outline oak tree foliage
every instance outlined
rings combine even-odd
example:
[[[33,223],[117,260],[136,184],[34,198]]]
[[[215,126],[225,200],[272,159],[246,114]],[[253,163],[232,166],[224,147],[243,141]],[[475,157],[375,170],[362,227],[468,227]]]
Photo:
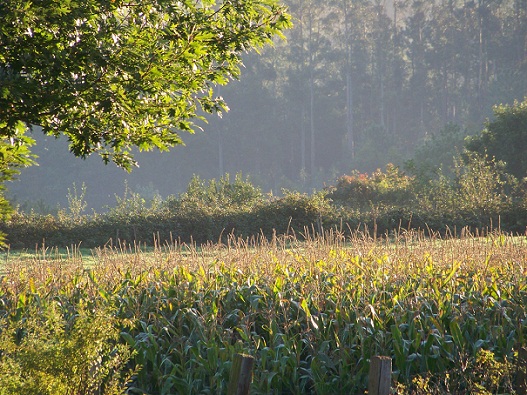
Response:
[[[196,119],[204,119],[203,114],[225,111],[228,107],[213,89],[239,76],[243,52],[260,49],[291,24],[285,8],[275,0],[26,0],[0,1],[0,183],[13,178],[21,167],[31,164],[32,160],[28,147],[33,141],[25,133],[35,125],[40,126],[47,135],[67,136],[71,153],[83,158],[93,153],[99,153],[106,163],[111,161],[129,170],[135,163],[131,152],[134,147],[144,150],[158,149],[164,151],[182,142],[179,132],[194,132]],[[3,219],[8,212],[6,200],[0,196],[0,215]]]
[[[193,131],[194,121],[205,112],[219,112],[227,108],[222,99],[214,94],[214,85],[225,84],[240,73],[241,55],[244,51],[260,48],[289,25],[289,17],[284,7],[275,0],[158,0],[154,1],[132,0],[14,0],[0,4],[0,127],[1,137],[14,137],[18,125],[40,125],[47,134],[68,136],[71,151],[77,156],[85,157],[97,151],[107,163],[111,160],[128,169],[134,164],[130,151],[135,146],[142,150],[158,149],[165,150],[182,142],[178,131]]]

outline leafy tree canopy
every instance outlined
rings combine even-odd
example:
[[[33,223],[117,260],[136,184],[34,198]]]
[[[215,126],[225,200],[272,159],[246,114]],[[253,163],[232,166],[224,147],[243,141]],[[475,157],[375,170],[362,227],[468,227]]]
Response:
[[[99,153],[105,162],[112,161],[128,170],[135,164],[131,151],[134,146],[144,151],[156,148],[162,151],[183,142],[177,131],[193,132],[196,119],[203,119],[203,113],[221,112],[227,108],[223,100],[214,94],[213,86],[225,84],[240,74],[242,52],[262,47],[290,26],[290,17],[277,0],[31,0],[0,1],[0,219],[9,217],[10,207],[3,194],[5,181],[13,179],[22,168],[33,163],[29,147],[35,142],[24,133],[36,124],[48,135],[67,135],[72,153],[84,158],[93,153]],[[0,233],[0,246],[4,237]]]
[[[0,3],[0,135],[5,146],[21,145],[23,129],[39,124],[48,135],[67,135],[71,150],[76,156],[85,157],[95,152],[99,153],[105,162],[112,161],[129,170],[134,163],[130,150],[135,146],[142,150],[158,149],[165,150],[182,142],[178,131],[193,132],[195,121],[205,112],[221,112],[227,105],[212,92],[215,85],[224,84],[239,75],[242,52],[260,48],[290,25],[289,14],[276,0],[136,0],[12,0]]]
[[[522,102],[516,102],[512,105],[500,105],[494,107],[495,120],[487,122],[485,129],[479,135],[467,138],[466,143],[466,147],[469,151],[478,152],[482,154],[487,153],[488,155],[506,163],[506,171],[520,179],[527,176],[527,157],[525,154],[527,151],[527,98]]]
[[[6,219],[10,216],[12,209],[8,201],[4,196],[5,188],[4,182],[11,180],[19,173],[21,168],[26,167],[34,163],[32,155],[29,148],[35,141],[24,134],[26,127],[22,122],[18,122],[14,126],[12,133],[7,139],[0,140],[0,219]],[[0,248],[5,244],[5,235],[0,231]]]

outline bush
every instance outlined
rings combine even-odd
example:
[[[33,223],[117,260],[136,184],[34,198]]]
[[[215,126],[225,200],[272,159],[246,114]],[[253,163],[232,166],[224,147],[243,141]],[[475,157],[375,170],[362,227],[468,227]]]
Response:
[[[129,347],[118,343],[120,333],[114,318],[99,311],[93,312],[83,308],[70,318],[61,311],[59,303],[54,303],[41,309],[34,306],[25,311],[23,319],[17,320],[3,319],[0,337],[0,395],[18,394],[23,395],[89,394],[112,395],[123,394],[128,378],[120,375],[132,355]]]
[[[173,213],[186,209],[202,209],[211,212],[220,212],[231,209],[238,209],[251,207],[261,202],[264,197],[260,189],[252,184],[248,178],[243,179],[240,173],[235,176],[234,182],[230,182],[230,176],[227,174],[218,181],[214,179],[207,182],[195,175],[190,182],[185,193],[181,194],[178,198],[172,197],[167,200],[169,209]]]
[[[392,164],[387,164],[385,173],[378,169],[371,176],[365,173],[354,172],[350,175],[346,175],[339,178],[335,187],[329,188],[330,192],[327,196],[337,203],[362,210],[370,209],[374,205],[405,205],[414,200],[413,183],[413,177],[407,176],[396,166]]]
[[[314,227],[317,232],[321,231],[323,227],[331,222],[334,210],[326,196],[326,192],[321,192],[315,193],[311,196],[297,192],[284,191],[284,196],[272,199],[268,202],[256,208],[253,212],[254,224],[251,231],[258,233],[259,229],[266,235],[270,235],[274,232],[281,234],[285,234],[292,231],[303,233],[305,229]]]
[[[511,205],[518,192],[518,184],[515,178],[505,172],[504,164],[489,157],[467,152],[464,156],[455,159],[453,172],[455,178],[449,179],[440,171],[437,178],[430,181],[429,185],[420,195],[423,208],[444,213],[466,213],[476,217],[487,219],[508,209]]]
[[[123,197],[116,197],[116,206],[101,214],[83,215],[83,198],[74,192],[69,203],[74,205],[68,210],[60,210],[57,216],[16,212],[9,221],[0,223],[0,232],[8,233],[8,242],[12,248],[34,248],[42,245],[64,247],[81,244],[85,247],[96,247],[111,243],[147,243],[173,241],[204,243],[217,241],[230,235],[248,237],[259,235],[270,237],[274,234],[303,234],[307,231],[316,233],[336,227],[342,230],[366,228],[378,235],[400,228],[415,228],[446,232],[450,229],[497,227],[499,222],[503,231],[524,232],[527,215],[527,201],[524,184],[520,184],[504,170],[503,164],[487,157],[468,153],[463,157],[456,158],[452,173],[456,177],[448,177],[441,171],[424,185],[416,182],[415,178],[406,175],[393,165],[388,165],[383,173],[379,170],[370,175],[357,173],[339,178],[336,186],[310,195],[287,191],[280,197],[264,196],[261,190],[239,175],[231,183],[228,176],[206,182],[195,176],[185,193],[162,200],[158,198],[148,201],[139,194],[127,189]]]

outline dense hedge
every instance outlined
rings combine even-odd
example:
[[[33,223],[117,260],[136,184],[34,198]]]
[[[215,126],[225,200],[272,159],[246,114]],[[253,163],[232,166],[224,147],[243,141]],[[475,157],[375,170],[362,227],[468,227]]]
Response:
[[[510,233],[525,233],[527,223],[527,202],[524,186],[503,172],[498,164],[485,158],[471,157],[455,169],[456,179],[448,179],[442,175],[426,182],[406,175],[390,164],[384,173],[379,170],[371,175],[355,173],[338,179],[335,186],[311,195],[285,191],[281,197],[265,195],[247,180],[238,175],[232,183],[228,177],[207,182],[195,177],[184,194],[164,200],[155,199],[149,203],[138,194],[127,191],[124,197],[117,199],[117,205],[104,214],[83,215],[78,207],[85,207],[81,196],[70,198],[70,209],[60,211],[57,215],[16,212],[8,222],[0,224],[0,231],[7,233],[9,246],[16,249],[46,245],[63,247],[81,244],[86,248],[121,242],[153,244],[173,241],[203,243],[211,241],[216,242],[233,234],[240,237],[293,233],[298,237],[336,228],[344,233],[358,229],[380,235],[403,229],[415,229],[454,234],[467,227],[473,232],[499,229]]]
[[[488,217],[480,217],[471,212],[443,213],[423,211],[413,211],[407,208],[387,208],[380,211],[359,213],[346,211],[332,207],[325,211],[320,211],[313,207],[294,206],[294,202],[279,200],[248,210],[231,210],[227,212],[213,214],[196,210],[189,212],[163,215],[154,213],[136,221],[119,221],[103,216],[88,218],[83,222],[77,223],[65,222],[54,216],[46,216],[18,214],[9,222],[1,225],[2,231],[7,233],[10,247],[14,249],[34,248],[41,245],[64,247],[80,244],[84,247],[92,247],[121,242],[153,244],[155,241],[163,243],[173,241],[203,243],[210,241],[216,242],[232,234],[242,237],[261,235],[270,237],[274,234],[296,234],[299,238],[307,232],[311,234],[331,229],[337,229],[346,233],[357,229],[378,235],[388,234],[398,230],[417,229],[442,233],[458,234],[464,228],[469,228],[471,232],[495,229],[513,233],[524,233],[527,222],[527,211],[522,207],[512,207]],[[302,196],[299,203],[309,203],[312,197]]]

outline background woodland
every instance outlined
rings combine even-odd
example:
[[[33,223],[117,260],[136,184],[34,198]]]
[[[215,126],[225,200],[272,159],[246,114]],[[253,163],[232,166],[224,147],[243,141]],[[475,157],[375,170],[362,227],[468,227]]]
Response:
[[[42,213],[57,212],[57,203],[64,207],[67,203],[67,192],[73,183],[86,185],[88,206],[98,210],[115,203],[115,194],[122,195],[125,179],[129,188],[147,198],[183,193],[194,174],[207,180],[241,172],[264,190],[280,194],[282,188],[306,192],[319,189],[354,170],[371,173],[391,162],[416,172],[439,168],[448,169],[453,165],[452,158],[462,150],[464,136],[480,132],[487,118],[491,118],[494,105],[522,100],[527,91],[527,3],[521,0],[437,1],[401,0],[397,1],[337,0],[287,0],[295,27],[286,32],[287,41],[277,41],[274,47],[246,56],[240,80],[220,89],[231,110],[222,117],[210,117],[202,132],[183,137],[186,147],[177,147],[169,153],[144,153],[136,155],[141,167],[129,174],[112,166],[104,166],[98,157],[80,161],[67,152],[66,142],[35,133],[39,167],[26,168],[19,180],[8,187],[13,203]]]

